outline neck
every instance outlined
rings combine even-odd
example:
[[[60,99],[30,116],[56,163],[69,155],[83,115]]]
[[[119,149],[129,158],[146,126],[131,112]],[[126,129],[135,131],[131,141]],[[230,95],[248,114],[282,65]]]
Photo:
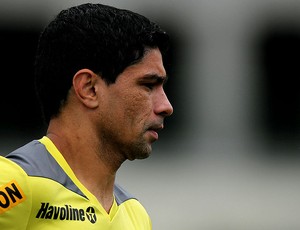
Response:
[[[113,203],[113,191],[116,173],[118,169],[124,160],[113,158],[117,154],[107,151],[102,151],[106,149],[101,147],[101,142],[96,140],[94,135],[86,135],[90,133],[80,129],[75,132],[60,124],[60,122],[54,120],[50,122],[47,135],[58,149],[64,157],[78,179],[99,201],[108,213]],[[62,129],[59,127],[65,127]],[[79,132],[82,135],[78,135]]]

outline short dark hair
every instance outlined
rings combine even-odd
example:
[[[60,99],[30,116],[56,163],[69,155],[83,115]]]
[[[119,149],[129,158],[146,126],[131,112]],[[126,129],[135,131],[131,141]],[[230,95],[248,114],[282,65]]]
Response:
[[[123,72],[125,68],[141,60],[147,48],[159,48],[163,56],[167,50],[169,45],[169,37],[158,25],[145,17],[136,13],[126,10],[100,4],[95,4],[87,3],[61,11],[40,35],[35,64],[35,83],[37,95],[41,105],[44,118],[46,123],[49,123],[50,119],[58,115],[61,107],[67,99],[68,92],[72,85],[72,79],[75,73],[79,70],[85,68],[89,69],[101,76],[108,84],[114,83],[118,75]]]

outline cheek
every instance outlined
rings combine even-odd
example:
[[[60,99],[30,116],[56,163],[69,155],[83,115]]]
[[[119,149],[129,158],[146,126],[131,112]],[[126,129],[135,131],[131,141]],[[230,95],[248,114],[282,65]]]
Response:
[[[137,123],[145,123],[147,119],[151,114],[152,108],[152,104],[150,99],[147,95],[139,94],[138,94],[133,97],[130,97],[126,99],[125,103],[126,107],[125,114],[124,114],[126,119],[126,117],[128,118],[133,122],[136,124]]]

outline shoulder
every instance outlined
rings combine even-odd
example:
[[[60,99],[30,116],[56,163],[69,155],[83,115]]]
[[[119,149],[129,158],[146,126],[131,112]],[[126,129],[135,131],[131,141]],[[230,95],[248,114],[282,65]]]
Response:
[[[28,174],[34,174],[34,171],[39,171],[43,169],[44,165],[47,165],[49,160],[49,156],[47,154],[43,154],[41,153],[46,153],[47,151],[44,145],[38,141],[34,140],[21,147],[10,153],[6,156],[6,158],[14,162],[18,165]]]
[[[33,145],[35,145],[39,142],[33,141],[14,151],[10,153],[4,157],[0,157],[0,185],[2,189],[7,185],[10,184],[18,187],[22,190],[29,192],[28,172],[34,168],[37,168],[32,164],[40,159],[33,160],[35,156],[31,153],[35,151],[33,149]]]
[[[3,216],[9,215],[10,218],[6,217],[8,220],[19,213],[28,213],[31,208],[32,196],[32,187],[30,181],[30,173],[35,170],[37,170],[37,166],[36,162],[40,160],[34,153],[38,151],[37,148],[42,148],[43,146],[37,141],[33,141],[10,153],[4,157],[0,157],[0,212],[1,222]],[[3,223],[0,222],[1,227]]]
[[[117,204],[120,205],[125,202],[131,199],[136,199],[133,195],[128,192],[119,185],[117,184],[115,184],[114,189],[114,193]]]
[[[3,157],[0,157],[0,213],[0,226],[6,229],[10,229],[13,223],[14,227],[17,219],[18,221],[18,229],[23,229],[24,226],[20,226],[27,222],[27,219],[31,209],[31,192],[30,187],[28,184],[28,180],[27,175],[22,168],[10,160]],[[25,221],[21,221],[22,218]]]
[[[14,180],[18,180],[20,182],[26,180],[26,178],[27,174],[25,172],[19,165],[7,158],[0,156],[0,169],[1,167],[0,174],[0,186],[6,183],[7,182]]]
[[[118,206],[125,205],[128,207],[134,208],[146,213],[146,211],[143,206],[137,198],[133,195],[117,184],[115,184],[114,189],[114,195],[116,200],[116,204],[117,202]]]
[[[12,161],[22,168],[27,175],[29,179],[34,178],[45,179],[43,183],[50,181],[56,182],[68,189],[84,197],[86,197],[83,193],[65,171],[65,167],[68,165],[60,164],[55,157],[56,148],[52,142],[45,137],[43,139],[37,140],[32,141],[7,155],[6,158]],[[32,186],[33,190],[37,190],[36,186]],[[56,153],[57,156],[61,153]],[[42,183],[39,184],[42,185]]]
[[[144,207],[137,198],[128,192],[119,185],[117,183],[114,188],[114,192],[116,201],[119,207],[127,209],[126,210],[127,216],[130,220],[134,220],[134,222],[138,227],[138,229],[151,229],[152,224],[149,216],[145,208]]]

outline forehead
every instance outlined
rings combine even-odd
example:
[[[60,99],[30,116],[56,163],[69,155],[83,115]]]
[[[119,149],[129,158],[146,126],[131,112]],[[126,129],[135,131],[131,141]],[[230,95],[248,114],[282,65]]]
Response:
[[[139,62],[132,65],[128,67],[123,71],[118,78],[128,77],[132,79],[138,78],[142,78],[146,76],[149,76],[154,75],[164,77],[166,76],[166,72],[163,63],[161,52],[157,49],[149,49],[145,54],[145,55]]]

